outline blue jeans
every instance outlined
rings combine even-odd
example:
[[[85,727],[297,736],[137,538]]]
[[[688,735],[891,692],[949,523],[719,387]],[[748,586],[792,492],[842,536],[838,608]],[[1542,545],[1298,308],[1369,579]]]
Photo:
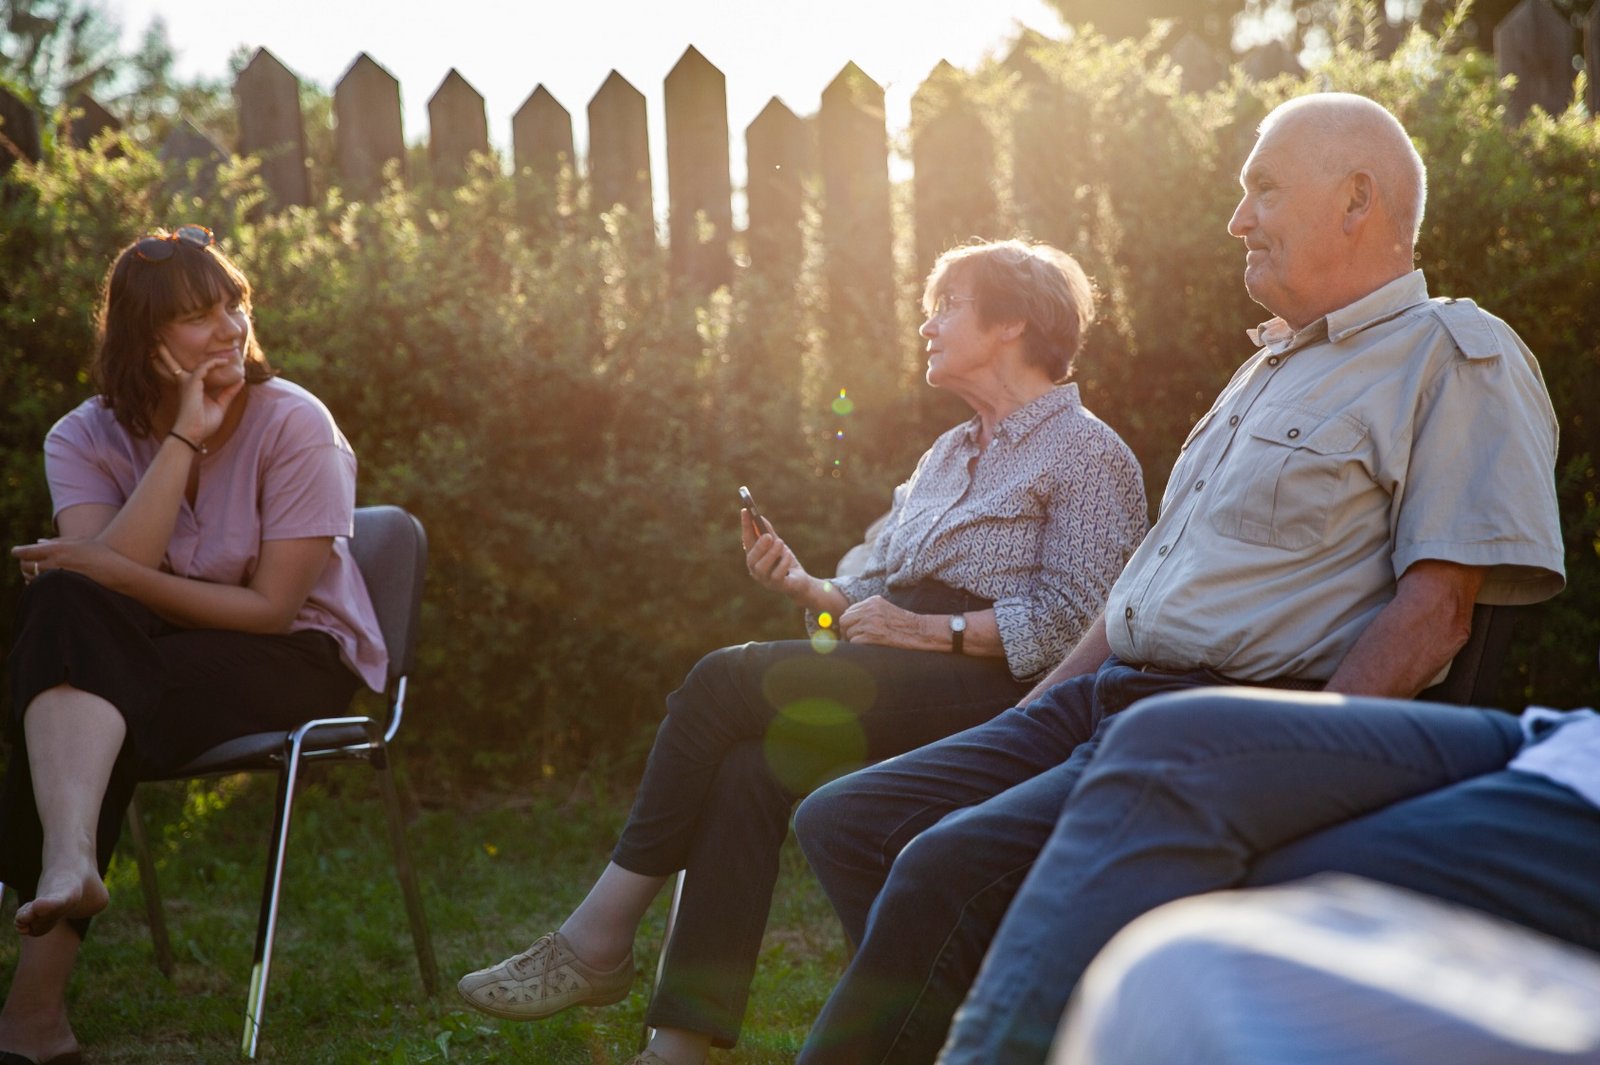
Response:
[[[1143,697],[1218,681],[1212,673],[1146,673],[1111,658],[1098,671],[1056,685],[1034,702],[937,743],[835,781],[803,801],[795,816],[795,833],[857,952],[818,1018],[798,1062],[931,1062],[1009,904],[1050,833],[1091,753],[1103,720]]]
[[[1115,719],[1001,925],[978,978],[955,1020],[940,1061],[948,1065],[1044,1062],[1067,1000],[1091,959],[1121,926],[1165,901],[1244,884],[1257,858],[1306,835],[1419,794],[1502,768],[1520,746],[1523,737],[1517,719],[1504,713],[1413,702],[1229,690],[1182,693],[1146,703]]]
[[[1347,872],[1469,906],[1600,953],[1600,877],[1594,874],[1600,851],[1600,810],[1569,788],[1537,775],[1506,768],[1413,798],[1296,841],[1265,856],[1249,871],[1247,886],[1277,884],[1325,871]]]

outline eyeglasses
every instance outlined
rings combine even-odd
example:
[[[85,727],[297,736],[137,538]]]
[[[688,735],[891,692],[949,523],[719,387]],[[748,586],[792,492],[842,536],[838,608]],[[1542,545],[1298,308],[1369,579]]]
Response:
[[[175,253],[179,243],[202,249],[216,243],[212,230],[197,224],[187,224],[178,227],[174,232],[164,236],[146,236],[137,241],[134,246],[135,252],[142,260],[153,263],[167,262]]]
[[[949,318],[958,309],[960,304],[977,301],[978,297],[953,295],[947,293],[939,296],[935,301],[929,314],[930,318],[942,320]]]

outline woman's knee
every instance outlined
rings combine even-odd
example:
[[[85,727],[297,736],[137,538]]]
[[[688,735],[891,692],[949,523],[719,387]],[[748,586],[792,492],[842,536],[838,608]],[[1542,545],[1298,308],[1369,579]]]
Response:
[[[54,612],[77,607],[81,605],[99,606],[113,593],[87,576],[72,571],[57,569],[45,571],[29,583],[25,593],[24,610]]]
[[[680,686],[667,697],[667,710],[670,717],[681,722],[709,718],[716,720],[725,718],[724,708],[739,697],[748,663],[745,645],[720,648],[703,656],[691,669]]]

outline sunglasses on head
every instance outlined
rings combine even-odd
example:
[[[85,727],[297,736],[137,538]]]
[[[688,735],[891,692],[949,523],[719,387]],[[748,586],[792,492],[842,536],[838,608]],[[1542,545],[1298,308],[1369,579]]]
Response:
[[[161,263],[171,259],[180,243],[202,249],[216,243],[212,230],[197,224],[187,224],[178,227],[170,234],[163,236],[152,235],[141,238],[134,245],[135,252],[142,260],[153,263]]]

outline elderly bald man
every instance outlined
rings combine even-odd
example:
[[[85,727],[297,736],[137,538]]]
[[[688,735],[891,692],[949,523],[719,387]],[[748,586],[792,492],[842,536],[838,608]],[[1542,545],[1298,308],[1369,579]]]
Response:
[[[1473,603],[1524,604],[1544,600],[1564,586],[1563,556],[1554,486],[1557,424],[1535,359],[1509,327],[1468,300],[1432,300],[1412,258],[1425,200],[1425,168],[1399,122],[1376,102],[1346,94],[1319,94],[1290,101],[1268,115],[1240,176],[1244,194],[1227,228],[1244,243],[1246,290],[1276,317],[1250,332],[1258,346],[1189,435],[1167,484],[1160,517],[1113,587],[1103,617],[1025,701],[983,725],[828,785],[799,807],[796,834],[858,950],[801,1051],[800,1062],[932,1062],[969,987],[973,988],[941,1060],[957,1065],[1043,1061],[1052,1026],[1029,1023],[1065,1002],[1066,987],[1051,985],[1053,938],[1074,916],[1051,907],[1050,875],[1029,876],[1113,716],[1142,697],[1198,686],[1232,684],[1409,698],[1442,677],[1469,633]],[[1477,750],[1484,737],[1471,734],[1458,745],[1413,745],[1419,791],[1505,752]],[[1042,983],[1025,1011],[1018,997]]]

